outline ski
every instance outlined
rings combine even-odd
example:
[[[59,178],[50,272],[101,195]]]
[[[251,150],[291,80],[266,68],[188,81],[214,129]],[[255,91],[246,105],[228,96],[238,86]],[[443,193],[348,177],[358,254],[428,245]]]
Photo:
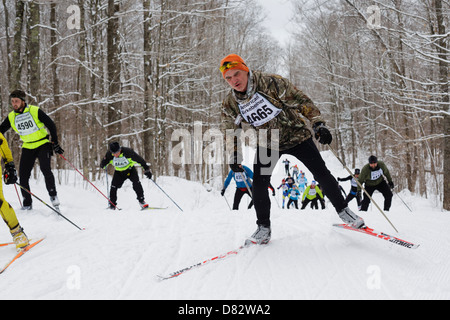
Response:
[[[371,228],[367,227],[362,228],[358,229],[350,226],[346,224],[333,224],[334,227],[342,228],[343,229],[355,231],[375,237],[409,249],[417,249],[420,245],[412,243],[394,236],[392,236],[383,232],[377,231]]]
[[[166,280],[174,278],[179,276],[185,273],[190,270],[203,266],[211,262],[216,261],[222,260],[228,257],[233,255],[237,255],[241,250],[248,247],[244,245],[239,247],[239,248],[217,256],[211,258],[192,265],[190,266],[171,273],[169,275],[165,276],[158,275],[159,280]]]
[[[168,208],[166,207],[145,207],[140,209],[142,210],[140,211],[151,210],[163,210]]]
[[[9,246],[9,245],[13,245],[16,243],[12,242],[7,242],[9,243],[0,243],[0,247]],[[31,241],[31,239],[28,240]]]
[[[0,270],[0,274],[1,274],[15,261],[21,257],[32,248],[45,239],[43,238],[41,239],[36,241],[30,244],[24,248],[20,250],[17,254],[10,262],[6,264],[4,268]]]

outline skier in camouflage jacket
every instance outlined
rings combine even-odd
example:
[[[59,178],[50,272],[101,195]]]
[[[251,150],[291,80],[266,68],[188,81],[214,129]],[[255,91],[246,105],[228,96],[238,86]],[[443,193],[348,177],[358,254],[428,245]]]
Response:
[[[220,69],[224,78],[231,88],[222,105],[222,129],[227,131],[227,150],[233,150],[229,165],[233,171],[239,171],[242,160],[239,139],[229,139],[230,130],[234,128],[234,134],[237,138],[247,128],[255,129],[258,140],[257,150],[254,163],[253,197],[257,218],[258,230],[247,240],[254,243],[263,244],[268,242],[271,236],[270,217],[270,200],[267,191],[273,169],[280,157],[286,153],[296,157],[306,166],[323,188],[325,192],[343,221],[359,228],[364,226],[364,221],[348,208],[338,186],[336,179],[332,176],[313,141],[311,132],[307,127],[304,118],[308,120],[314,129],[315,137],[321,144],[330,144],[332,140],[331,133],[327,128],[319,110],[314,104],[311,99],[286,79],[278,75],[268,74],[257,71],[250,70],[240,56],[232,54],[221,60]],[[267,139],[260,138],[267,134]],[[232,146],[228,145],[229,141],[233,142]]]

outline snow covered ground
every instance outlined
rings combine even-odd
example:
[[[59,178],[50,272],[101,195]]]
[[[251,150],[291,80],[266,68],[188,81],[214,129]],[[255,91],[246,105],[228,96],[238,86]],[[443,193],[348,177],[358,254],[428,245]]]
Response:
[[[75,180],[58,186],[62,214],[86,230],[80,231],[40,203],[34,200],[34,210],[30,212],[19,211],[20,205],[13,186],[4,186],[5,196],[16,210],[21,223],[30,238],[47,237],[44,241],[13,264],[0,278],[0,299],[245,299],[450,299],[450,238],[448,234],[450,214],[434,207],[432,201],[413,196],[406,192],[399,193],[412,209],[413,214],[394,196],[392,210],[387,215],[399,231],[398,235],[373,205],[367,213],[361,213],[368,226],[422,245],[416,250],[411,250],[365,235],[332,227],[333,223],[341,222],[328,201],[326,210],[283,210],[272,200],[272,240],[269,245],[249,248],[220,262],[213,262],[170,280],[158,281],[157,274],[164,275],[237,248],[256,230],[254,209],[245,210],[248,199],[244,197],[239,211],[231,212],[217,189],[209,193],[203,185],[173,177],[159,177],[158,184],[184,209],[183,213],[147,178],[142,179],[147,201],[154,206],[168,207],[167,210],[140,211],[129,180],[119,192],[118,204],[122,211],[106,211],[107,201],[92,187],[85,188],[74,172]],[[332,155],[325,151],[324,156],[330,169],[335,176],[345,177],[347,173]],[[15,248],[11,247],[0,247],[0,267],[15,255]],[[33,192],[47,202],[43,178],[31,183]],[[273,175],[272,184],[277,188],[283,176],[283,169],[281,164]],[[0,243],[12,240],[5,225],[0,227]],[[231,183],[225,195],[231,206],[235,187]],[[106,192],[105,184],[95,182],[101,191]],[[381,205],[383,200],[380,194],[375,194],[375,198]],[[343,186],[347,193],[351,185],[346,181]],[[305,170],[303,166],[293,158],[287,157]],[[356,201],[349,205],[356,211]],[[281,205],[281,197],[278,192],[277,199]]]

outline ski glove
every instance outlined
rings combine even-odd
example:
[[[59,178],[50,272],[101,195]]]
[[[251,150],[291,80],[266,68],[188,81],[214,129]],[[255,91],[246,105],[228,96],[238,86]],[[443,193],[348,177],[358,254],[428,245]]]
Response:
[[[332,140],[332,136],[330,132],[322,122],[318,122],[313,125],[313,129],[315,133],[315,138],[322,144],[331,144]]]
[[[152,174],[150,170],[148,170],[143,173],[150,179],[152,178]]]
[[[53,143],[53,148],[54,152],[56,152],[58,154],[63,154],[64,152],[64,151],[61,146],[57,143],[55,143],[54,145]]]
[[[6,164],[5,165],[4,180],[7,185],[16,183],[18,179],[17,177],[17,173],[15,167],[14,162],[10,162]]]

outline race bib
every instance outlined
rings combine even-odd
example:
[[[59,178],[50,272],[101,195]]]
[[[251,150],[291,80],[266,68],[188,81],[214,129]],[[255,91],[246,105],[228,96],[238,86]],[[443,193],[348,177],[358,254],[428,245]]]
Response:
[[[123,168],[127,167],[130,163],[128,159],[125,157],[114,157],[113,160],[113,166],[117,168]]]
[[[245,172],[237,172],[239,173],[235,173],[235,181],[238,182],[244,182],[246,180],[246,176]]]
[[[239,104],[240,111],[243,118],[250,124],[255,127],[259,127],[273,119],[283,110],[277,108],[272,104],[268,100],[258,93],[255,93],[248,103]]]
[[[31,114],[32,113],[26,112],[24,113],[16,116],[14,122],[15,120],[15,126],[20,136],[23,136],[31,134],[38,131],[39,129]]]
[[[312,188],[311,187],[308,193],[308,195],[312,196],[316,195],[317,192],[315,188],[314,189]]]
[[[371,173],[371,180],[376,180],[382,176],[383,174],[383,170],[380,168],[379,170],[373,171]]]

